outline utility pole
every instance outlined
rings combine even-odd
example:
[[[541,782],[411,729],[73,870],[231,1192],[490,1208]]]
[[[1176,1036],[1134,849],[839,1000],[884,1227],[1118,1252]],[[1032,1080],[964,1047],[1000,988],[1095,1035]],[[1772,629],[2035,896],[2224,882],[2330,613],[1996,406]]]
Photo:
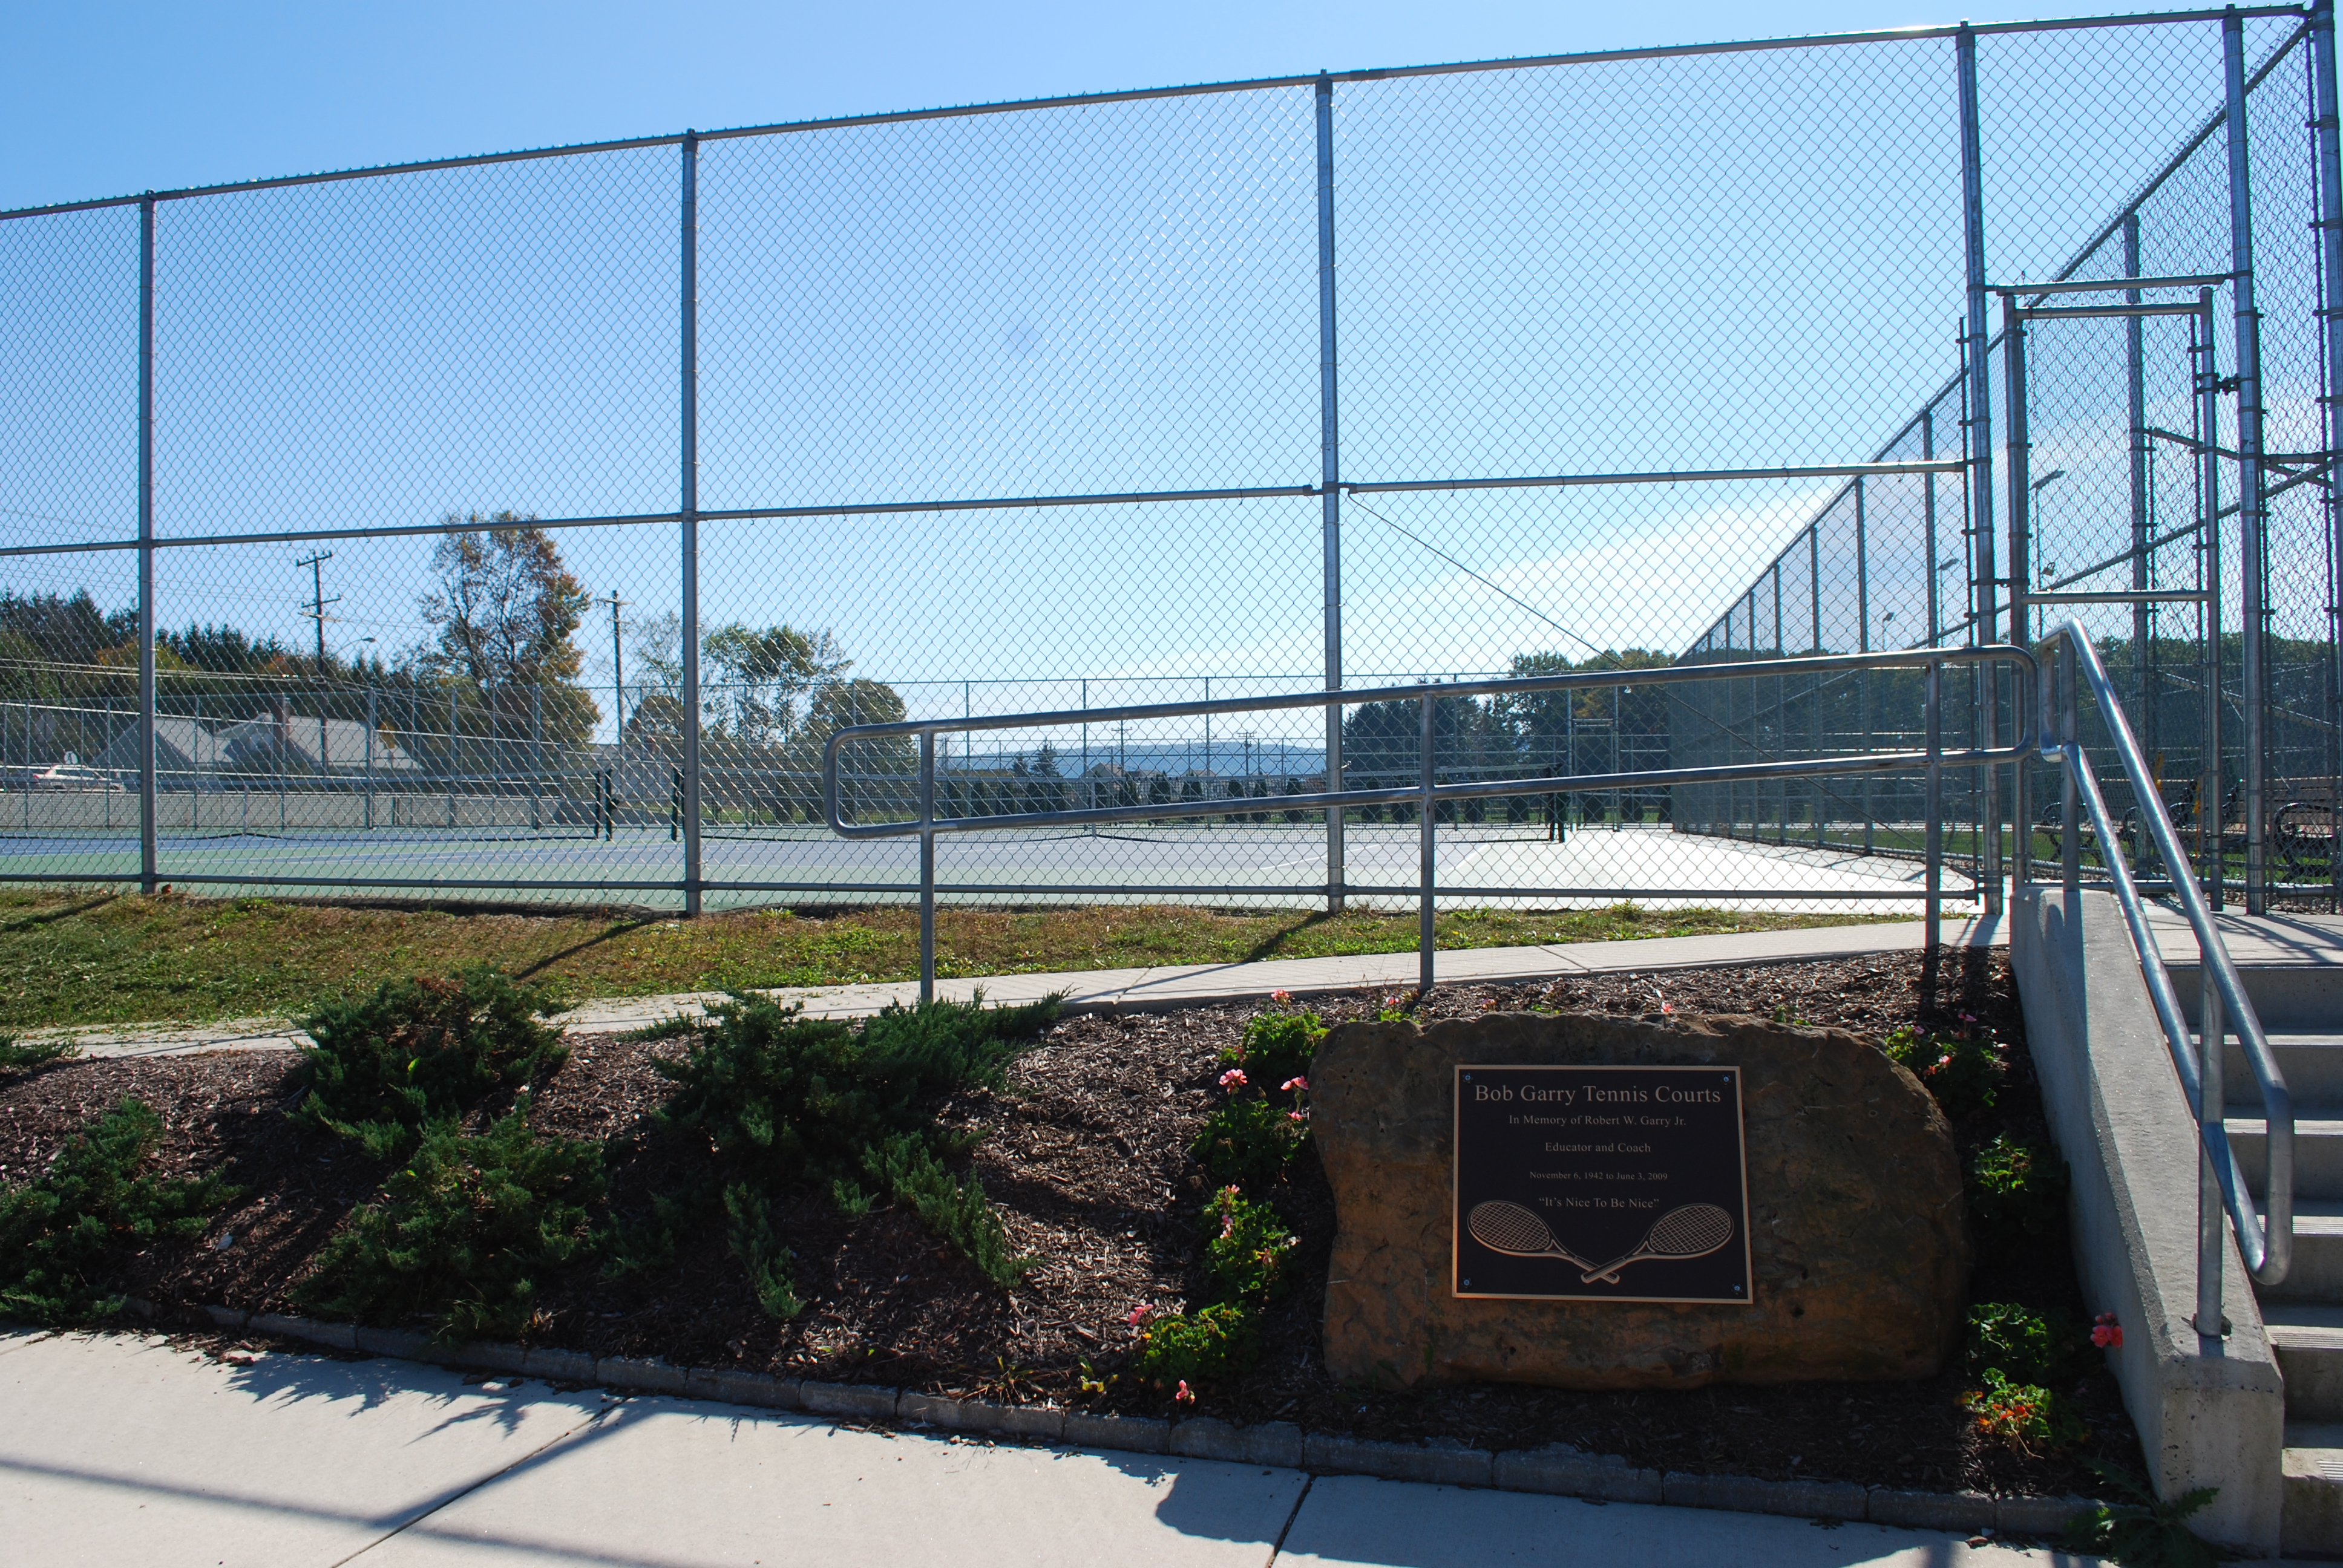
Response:
[[[623,652],[619,610],[632,602],[621,599],[614,588],[607,600],[596,598],[595,604],[606,604],[609,607],[613,653],[614,678],[614,708],[616,718],[615,740],[622,745],[624,722],[623,703]]]
[[[317,686],[319,742],[318,763],[321,775],[328,770],[327,730],[325,691],[326,655],[323,630],[326,607],[340,601],[340,595],[329,600],[322,595],[322,563],[334,558],[331,551],[317,551],[297,562],[297,567],[307,567],[313,573],[313,598],[306,608],[313,619],[315,631],[315,670]]]

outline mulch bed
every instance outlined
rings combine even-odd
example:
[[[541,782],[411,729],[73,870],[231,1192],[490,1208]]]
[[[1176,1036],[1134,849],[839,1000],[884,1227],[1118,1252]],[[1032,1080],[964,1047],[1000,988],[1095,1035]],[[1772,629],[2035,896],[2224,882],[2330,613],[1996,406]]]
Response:
[[[1196,1282],[1204,1180],[1185,1151],[1213,1100],[1219,1050],[1235,1040],[1251,1009],[1226,1005],[1161,1014],[1071,1017],[1056,1025],[1012,1068],[1008,1093],[967,1096],[942,1108],[945,1124],[986,1130],[972,1163],[1020,1251],[1042,1260],[1021,1290],[1002,1292],[908,1214],[882,1209],[857,1220],[810,1195],[774,1219],[792,1247],[804,1313],[784,1324],[759,1311],[739,1265],[714,1241],[689,1249],[658,1279],[608,1282],[587,1267],[548,1282],[533,1343],[992,1398],[1165,1414],[1163,1395],[1116,1376],[1135,1341],[1126,1318],[1139,1303],[1176,1311]],[[1961,1408],[1958,1368],[1929,1382],[1719,1386],[1697,1391],[1587,1393],[1497,1384],[1376,1392],[1336,1385],[1324,1371],[1317,1342],[1334,1214],[1323,1175],[1309,1158],[1272,1198],[1300,1238],[1299,1287],[1264,1313],[1261,1362],[1242,1379],[1206,1388],[1194,1412],[1383,1440],[1446,1439],[1498,1450],[1563,1442],[1657,1469],[2024,1494],[2099,1491],[2085,1454],[2137,1472],[2139,1449],[2111,1376],[2097,1371],[2072,1390],[2093,1435],[2079,1453],[2036,1460],[1982,1440]],[[383,1171],[349,1146],[284,1117],[301,1092],[297,1061],[283,1053],[250,1052],[62,1062],[0,1084],[0,1183],[25,1180],[75,1130],[127,1095],[143,1099],[165,1119],[165,1171],[218,1170],[250,1192],[196,1242],[157,1247],[136,1261],[127,1289],[156,1303],[297,1312],[287,1292],[348,1211],[372,1194]],[[1967,1014],[2016,1048],[1995,1126],[1956,1129],[1965,1148],[2005,1128],[2045,1135],[2005,955],[1949,953],[1939,973],[1913,955],[1442,990],[1427,1008],[1433,1017],[1536,1007],[1619,1014],[1775,1013],[1877,1035],[1904,1020],[1947,1028]],[[542,1131],[614,1141],[609,1151],[613,1211],[622,1221],[690,1182],[700,1156],[648,1131],[648,1115],[669,1088],[650,1062],[681,1043],[580,1035],[567,1065],[535,1095],[532,1121]],[[1971,1294],[2090,1318],[2064,1246],[1978,1261]],[[1375,1014],[1380,993],[1312,1001],[1328,1021]]]

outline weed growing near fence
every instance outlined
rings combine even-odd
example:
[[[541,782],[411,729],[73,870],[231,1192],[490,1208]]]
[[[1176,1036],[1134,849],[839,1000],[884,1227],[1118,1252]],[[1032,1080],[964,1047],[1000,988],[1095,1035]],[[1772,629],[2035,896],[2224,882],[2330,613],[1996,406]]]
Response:
[[[205,1230],[207,1216],[242,1195],[216,1174],[170,1181],[139,1171],[158,1143],[163,1127],[156,1112],[138,1100],[126,1099],[71,1140],[45,1171],[24,1187],[0,1191],[0,1312],[53,1328],[94,1322],[119,1312],[124,1301],[115,1281],[124,1262],[158,1240],[192,1237]]]
[[[2214,1500],[2217,1487],[2195,1488],[2169,1501],[2161,1501],[2132,1477],[2096,1460],[2085,1461],[2102,1481],[2132,1500],[2127,1503],[2097,1504],[2068,1524],[2065,1543],[2071,1551],[2124,1564],[2124,1568],[2210,1568],[2235,1557],[2196,1536],[2185,1522]]]
[[[441,1341],[522,1334],[530,1324],[542,1278],[592,1253],[598,1244],[588,1211],[605,1193],[601,1149],[590,1142],[536,1136],[528,1126],[526,1094],[516,1108],[478,1134],[467,1134],[454,1121],[436,1121],[424,1129],[409,1160],[325,1247],[317,1271],[295,1293],[315,1309],[367,1322],[395,1323],[424,1319]]]
[[[451,977],[387,980],[367,999],[323,1002],[303,1024],[316,1044],[306,1055],[310,1087],[296,1113],[323,1128],[358,1141],[377,1159],[394,1161],[414,1148],[427,1121],[461,1116],[499,1088],[521,1085],[556,1070],[568,1057],[558,1030],[538,1020],[548,1002],[540,990],[516,984],[497,970],[476,966]]]

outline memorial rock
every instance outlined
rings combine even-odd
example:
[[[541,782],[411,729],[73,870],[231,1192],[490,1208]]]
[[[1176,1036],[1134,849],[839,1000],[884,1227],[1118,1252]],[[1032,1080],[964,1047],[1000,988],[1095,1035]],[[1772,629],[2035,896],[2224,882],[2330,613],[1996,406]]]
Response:
[[[1325,1309],[1324,1352],[1334,1377],[1374,1383],[1492,1380],[1588,1389],[1688,1387],[1716,1382],[1919,1379],[1935,1375],[1957,1344],[1968,1261],[1959,1166],[1948,1125],[1927,1091],[1871,1041],[1842,1030],[1786,1026],[1745,1017],[1624,1019],[1587,1015],[1500,1014],[1467,1020],[1343,1024],[1325,1040],[1312,1066],[1314,1131],[1339,1210]],[[1455,1181],[1459,1072],[1477,1065],[1737,1068],[1745,1186],[1748,1302],[1460,1297]],[[1660,1261],[1622,1271],[1630,1289],[1684,1266]],[[1570,1215],[1542,1210],[1570,1233]]]

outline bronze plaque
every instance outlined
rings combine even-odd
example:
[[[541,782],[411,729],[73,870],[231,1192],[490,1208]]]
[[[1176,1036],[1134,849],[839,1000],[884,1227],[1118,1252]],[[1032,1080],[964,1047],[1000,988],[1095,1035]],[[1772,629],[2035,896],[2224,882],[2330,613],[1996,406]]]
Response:
[[[1455,1068],[1453,1287],[1458,1297],[1747,1304],[1752,1292],[1740,1075],[1738,1068],[1465,1065]]]

